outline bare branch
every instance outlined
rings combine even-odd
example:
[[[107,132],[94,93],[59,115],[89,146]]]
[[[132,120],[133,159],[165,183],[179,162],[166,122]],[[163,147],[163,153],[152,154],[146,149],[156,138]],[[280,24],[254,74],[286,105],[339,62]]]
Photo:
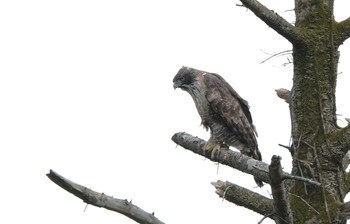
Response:
[[[287,198],[284,185],[282,181],[283,179],[283,173],[280,161],[282,159],[278,156],[273,156],[271,160],[271,164],[269,166],[269,174],[271,181],[270,185],[271,185],[272,194],[274,203],[274,209],[276,213],[275,222],[278,224],[286,224],[293,223],[292,219],[292,215]]]
[[[237,205],[242,206],[253,211],[258,213],[266,217],[273,218],[273,204],[272,200],[255,192],[254,192],[230,182],[227,181],[225,182],[219,180],[211,183],[216,189],[215,193],[226,200],[231,202]]]
[[[279,56],[283,56],[290,55],[292,54],[292,50],[286,50],[278,53],[270,54],[269,54],[270,56],[266,59],[260,62],[261,64],[264,63],[269,60],[275,57]]]
[[[310,179],[299,176],[292,175],[287,173],[283,173],[282,179],[284,180],[285,179],[292,179],[302,181],[306,183],[311,184],[316,186],[321,187],[321,183],[320,183],[316,181],[314,181]]]
[[[204,150],[203,149],[205,141],[197,137],[195,137],[189,134],[184,132],[180,132],[173,135],[172,140],[177,144],[195,153],[203,156],[213,161],[218,162],[224,165],[237,169],[241,171],[252,175],[260,179],[265,183],[269,183],[269,179],[267,171],[269,165],[261,161],[259,161],[235,151],[223,148],[221,148],[219,153],[215,153],[213,158],[211,158],[211,154]]]
[[[269,165],[261,161],[254,160],[252,158],[235,151],[223,148],[221,148],[219,153],[215,153],[213,159],[210,153],[206,153],[203,149],[203,145],[207,142],[199,138],[184,132],[180,132],[173,135],[172,140],[177,144],[188,150],[205,157],[211,160],[228,166],[241,171],[252,175],[259,178],[266,183],[270,183],[270,179],[268,173],[268,167]],[[293,179],[301,181],[318,186],[320,186],[320,183],[303,177],[296,176],[283,172],[283,179]]]
[[[292,157],[294,156],[294,151],[293,147],[284,145],[282,144],[278,144],[280,147],[285,148],[290,152]]]
[[[298,198],[299,199],[310,208],[316,213],[319,215],[320,215],[320,212],[318,211],[312,206],[304,199],[300,196],[292,193],[290,193],[288,194]]]
[[[285,100],[285,102],[289,104],[290,102],[291,95],[290,90],[289,90],[282,88],[278,88],[280,89],[275,89],[276,93],[278,97]]]
[[[339,33],[335,38],[337,40],[337,44],[339,45],[343,43],[344,41],[350,37],[350,17],[340,22],[336,25],[336,29],[340,32]]]
[[[146,224],[165,224],[159,220],[152,214],[146,212],[135,205],[128,201],[115,198],[108,196],[103,193],[96,192],[85,187],[81,185],[75,183],[65,178],[52,170],[49,171],[51,172],[47,174],[48,178],[61,187],[71,193],[80,198],[85,202],[92,205],[105,208],[122,214],[139,223]]]
[[[284,37],[293,44],[299,43],[303,41],[295,30],[295,27],[283,18],[273,11],[269,9],[256,0],[240,0],[243,4],[245,7],[249,8],[252,12],[269,26],[275,30],[278,33]]]

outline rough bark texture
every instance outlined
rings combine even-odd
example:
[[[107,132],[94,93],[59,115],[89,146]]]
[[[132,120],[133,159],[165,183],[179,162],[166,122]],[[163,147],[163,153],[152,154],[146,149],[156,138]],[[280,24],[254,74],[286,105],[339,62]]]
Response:
[[[277,224],[284,224],[293,223],[293,218],[291,212],[289,208],[289,202],[287,199],[287,195],[283,180],[283,173],[280,161],[282,159],[278,156],[273,156],[271,160],[271,163],[269,167],[269,176],[271,181],[270,182],[274,204],[274,210],[277,215],[273,218]]]
[[[237,185],[226,181],[224,182],[219,180],[211,183],[216,189],[215,193],[216,193],[221,197],[226,200],[236,204],[237,205],[242,206],[253,211],[258,213],[264,216],[264,217],[268,217],[273,219],[275,217],[275,213],[273,207],[273,201],[266,197],[259,194]]]
[[[295,10],[296,20],[294,26],[288,22],[274,12],[255,0],[241,0],[241,2],[257,16],[278,33],[293,44],[293,61],[294,67],[293,86],[290,92],[277,90],[277,94],[289,104],[292,128],[291,133],[293,144],[289,147],[293,160],[291,177],[303,177],[321,183],[321,187],[315,187],[315,185],[293,179],[284,182],[286,174],[279,179],[272,176],[268,178],[264,177],[264,182],[269,183],[273,191],[274,211],[280,217],[274,220],[278,223],[345,223],[349,217],[348,204],[343,201],[350,188],[350,175],[343,170],[348,164],[348,158],[347,153],[350,147],[350,127],[341,128],[336,125],[336,101],[335,97],[337,74],[337,66],[339,59],[338,47],[350,36],[350,18],[338,23],[334,20],[333,11],[334,0],[295,0]],[[230,166],[232,165],[219,155],[214,160]],[[238,164],[232,168],[241,169]]]
[[[222,164],[239,170],[246,173],[253,175],[261,180],[266,183],[270,182],[269,181],[268,172],[268,164],[261,161],[259,161],[235,151],[229,150],[230,149],[221,148],[219,153],[215,153],[213,159],[208,150],[204,150],[205,141],[197,137],[191,135],[184,132],[180,132],[173,135],[172,140],[177,144],[195,153],[203,156],[213,161],[218,162]]]
[[[343,168],[344,157],[349,148],[349,127],[339,128],[336,122],[336,106],[335,96],[337,73],[337,66],[339,58],[338,48],[349,36],[350,31],[349,18],[339,23],[334,20],[333,11],[334,0],[295,0],[295,10],[296,20],[293,29],[287,24],[288,32],[280,32],[286,29],[279,27],[286,22],[279,23],[280,19],[259,16],[267,11],[265,7],[258,7],[255,0],[241,0],[243,4],[250,9],[277,32],[290,41],[293,46],[293,60],[294,67],[293,86],[287,100],[290,108],[292,128],[291,133],[292,137],[293,175],[306,177],[321,182],[322,188],[316,188],[310,185],[306,186],[302,181],[287,181],[287,190],[292,196],[287,198],[293,215],[293,223],[345,223],[344,217],[348,218],[343,200],[349,190],[348,177]],[[270,18],[276,22],[269,21]]]
[[[336,31],[337,24],[333,17],[333,1],[307,1],[297,0],[295,8],[296,18],[296,27],[303,38],[302,43],[293,43],[294,72],[293,81],[293,87],[291,91],[290,110],[291,114],[293,147],[295,151],[293,159],[293,174],[300,175],[317,180],[323,184],[320,189],[304,187],[302,183],[293,183],[290,187],[290,192],[302,198],[310,204],[314,209],[302,202],[296,197],[290,197],[291,208],[294,212],[294,223],[303,223],[312,219],[320,223],[332,223],[339,207],[343,202],[344,196],[343,187],[344,177],[341,162],[348,148],[337,150],[336,142],[332,136],[337,135],[341,130],[336,123],[335,93],[337,72],[338,55],[337,50],[340,44]],[[315,210],[319,211],[318,215]]]
[[[114,198],[103,193],[96,192],[76,183],[73,182],[65,178],[54,171],[50,170],[51,171],[47,174],[48,178],[61,187],[71,193],[80,198],[85,202],[92,205],[105,208],[122,214],[139,223],[146,224],[165,224],[153,215],[155,214],[148,213],[143,210],[125,199],[125,200]]]

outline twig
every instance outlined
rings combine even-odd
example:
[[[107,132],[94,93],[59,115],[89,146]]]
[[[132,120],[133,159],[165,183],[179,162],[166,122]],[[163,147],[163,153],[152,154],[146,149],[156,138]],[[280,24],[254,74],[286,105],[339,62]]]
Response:
[[[319,187],[321,186],[321,183],[320,183],[316,181],[314,181],[310,179],[299,176],[297,176],[289,174],[284,174],[282,178],[285,179],[292,179],[302,181],[309,184],[315,185]]]
[[[285,172],[283,172],[282,179],[283,180],[288,179],[292,179],[302,181],[309,184],[315,185],[319,187],[321,186],[321,183],[318,182],[304,177],[292,175]],[[257,169],[263,172],[267,172],[267,171],[258,167],[254,166],[252,167],[256,169]]]
[[[314,147],[308,146],[313,150],[314,158],[316,163],[316,167],[318,174],[319,180],[322,185],[321,187],[322,191],[322,195],[324,200],[325,210],[329,221],[331,224],[331,219],[328,207],[327,198],[326,200],[326,195],[323,183],[324,183],[323,180],[321,172],[321,166],[317,155],[316,148]]]
[[[289,150],[290,151],[293,149],[289,146],[288,146],[281,144],[277,144],[280,146]]]
[[[257,224],[261,224],[267,217],[268,216],[264,216]]]
[[[298,158],[298,151],[300,144],[302,136],[302,133],[301,133],[298,139],[298,143],[297,147],[294,147],[294,143],[293,146],[294,151],[296,154],[296,158]],[[297,160],[297,164],[300,174],[303,178],[303,175],[304,177],[303,172],[300,165],[300,161],[298,160]],[[308,193],[307,188],[305,183],[303,183],[304,187],[305,194],[308,195]]]
[[[291,54],[292,50],[286,50],[278,53],[272,54],[268,54],[270,55],[271,55],[271,56],[264,60],[260,62],[262,64],[274,57],[281,56],[283,56]],[[269,53],[262,51],[266,54],[267,54]]]
[[[306,200],[299,196],[292,193],[289,193],[289,195],[291,195],[300,199],[301,200],[309,207],[319,215],[320,213],[307,202]]]
[[[284,148],[288,149],[288,150],[293,158],[294,155],[294,151],[293,147],[284,145],[282,144],[278,144],[279,146]]]

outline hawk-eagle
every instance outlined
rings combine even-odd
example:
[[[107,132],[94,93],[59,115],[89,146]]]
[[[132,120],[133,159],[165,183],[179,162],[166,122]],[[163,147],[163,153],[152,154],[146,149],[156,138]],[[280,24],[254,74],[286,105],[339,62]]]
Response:
[[[204,147],[206,151],[211,152],[212,157],[222,147],[226,147],[231,146],[239,149],[242,153],[260,161],[262,160],[261,154],[259,150],[256,138],[257,134],[249,109],[248,102],[241,97],[237,93],[220,75],[199,70],[187,67],[182,67],[175,76],[173,80],[173,85],[174,89],[179,88],[189,93],[192,97],[202,121],[202,125],[207,129],[210,129],[211,135],[209,139]],[[257,185],[261,187],[263,184],[261,180],[255,178]]]

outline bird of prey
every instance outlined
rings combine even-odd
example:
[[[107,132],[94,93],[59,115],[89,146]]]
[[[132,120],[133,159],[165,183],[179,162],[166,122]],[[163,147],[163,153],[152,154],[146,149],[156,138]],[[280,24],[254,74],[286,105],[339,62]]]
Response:
[[[173,80],[173,85],[174,89],[179,88],[189,93],[193,99],[202,121],[202,125],[208,130],[209,128],[211,135],[204,147],[204,151],[211,153],[212,159],[216,152],[223,148],[227,148],[231,146],[239,149],[242,153],[260,161],[262,160],[261,154],[258,148],[257,139],[257,134],[249,108],[248,102],[241,97],[237,93],[220,75],[199,70],[187,67],[182,67],[175,76]],[[263,186],[262,181],[256,178],[254,179],[259,187]]]

